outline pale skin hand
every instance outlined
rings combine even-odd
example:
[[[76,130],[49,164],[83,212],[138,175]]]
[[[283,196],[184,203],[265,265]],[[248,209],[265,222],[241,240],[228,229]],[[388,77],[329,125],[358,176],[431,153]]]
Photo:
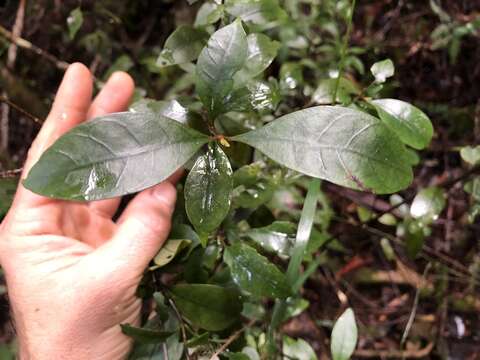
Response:
[[[132,342],[121,333],[120,323],[138,324],[141,304],[135,293],[145,268],[167,237],[176,196],[175,188],[170,182],[164,182],[137,195],[130,203],[117,222],[111,220],[121,200],[115,199],[89,203],[78,203],[51,199],[34,194],[20,185],[11,209],[0,226],[0,262],[5,272],[20,348],[20,359],[49,359],[120,359],[127,356]],[[22,178],[26,176],[43,151],[65,132],[87,119],[108,113],[125,110],[133,93],[133,80],[125,73],[115,73],[92,103],[92,78],[87,68],[80,64],[73,64],[67,70],[50,113],[29,153]]]

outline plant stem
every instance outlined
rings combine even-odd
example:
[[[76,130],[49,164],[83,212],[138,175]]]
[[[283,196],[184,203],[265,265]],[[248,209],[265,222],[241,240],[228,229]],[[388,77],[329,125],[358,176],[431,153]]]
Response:
[[[339,66],[338,71],[338,75],[336,80],[332,99],[332,103],[335,105],[337,101],[337,95],[341,77],[344,70],[346,52],[352,28],[353,18],[354,9],[355,9],[356,0],[352,0],[352,2],[349,15],[347,19],[347,29],[344,38],[341,50]]]

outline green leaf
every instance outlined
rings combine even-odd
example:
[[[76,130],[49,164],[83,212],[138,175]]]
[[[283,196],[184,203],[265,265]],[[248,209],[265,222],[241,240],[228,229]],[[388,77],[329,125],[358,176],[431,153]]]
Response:
[[[103,78],[106,82],[114,72],[121,71],[127,72],[128,71],[134,66],[134,62],[133,61],[129,56],[124,54],[117,58],[115,61],[109,68],[106,72]]]
[[[320,81],[317,87],[312,96],[312,101],[317,104],[323,105],[332,104],[337,79],[326,79]],[[360,92],[356,85],[350,80],[345,77],[340,78],[339,86],[337,90],[337,97],[336,101],[343,104],[351,102],[352,95],[356,95],[360,94]]]
[[[196,67],[197,78],[196,85],[198,95],[208,110],[212,118],[214,118],[223,111],[224,104],[229,100],[228,96],[231,92],[233,88],[233,77],[235,73],[243,67],[247,56],[247,44],[246,35],[241,22],[237,20],[233,23],[222,28],[213,34],[209,40],[207,45],[200,54]]]
[[[285,356],[284,358],[285,360],[289,359],[300,360],[317,360],[317,357],[312,347],[305,340],[301,339],[296,340],[287,336],[283,336],[283,342],[282,351]]]
[[[97,200],[119,196],[139,191],[159,183],[167,178],[183,165],[208,141],[208,137],[194,130],[188,128],[176,121],[153,113],[137,113],[126,112],[106,115],[79,125],[58,139],[42,156],[32,169],[23,185],[32,191],[45,196],[73,200]]]
[[[275,110],[280,100],[280,96],[278,86],[275,82],[258,81],[252,80],[246,86],[233,91],[230,98],[223,107],[223,111],[226,112],[235,111],[240,112],[270,110]]]
[[[169,239],[162,247],[158,253],[153,260],[155,266],[150,267],[150,270],[155,270],[166,265],[172,261],[182,250],[188,247],[193,242],[186,239]]]
[[[256,148],[269,157],[281,164],[292,169],[311,176],[321,178],[346,187],[380,193],[391,193],[396,192],[408,186],[413,177],[406,148],[392,132],[379,120],[358,110],[337,106],[323,106],[304,109],[284,116],[257,130],[233,137],[233,140],[245,143]]]
[[[427,224],[432,222],[437,219],[440,214],[443,210],[446,204],[446,195],[444,190],[438,187],[428,187],[418,192],[413,201],[410,209],[410,213],[413,218],[417,219],[421,219],[422,223]]]
[[[338,319],[333,327],[331,339],[331,351],[333,360],[349,360],[354,351],[356,346],[358,335],[357,327],[353,310],[349,307]]]
[[[282,64],[280,71],[280,79],[281,87],[285,89],[291,90],[295,89],[301,85],[302,85],[304,81],[302,65],[298,62],[287,62]]]
[[[239,241],[225,249],[224,258],[225,263],[229,266],[233,280],[241,289],[255,296],[260,297],[287,298],[292,293],[284,274],[265,257],[261,255],[253,248],[240,242]]]
[[[276,41],[271,40],[268,36],[260,33],[252,33],[247,36],[248,52],[247,58],[242,68],[235,74],[234,79],[236,85],[245,83],[260,74],[270,66],[277,54],[280,44]]]
[[[17,188],[18,179],[10,178],[0,178],[0,216],[6,214],[10,207]]]
[[[179,360],[182,358],[183,352],[184,347],[182,342],[180,342],[177,334],[173,334],[164,342],[156,344],[139,344],[134,347],[131,353],[128,358],[130,360]]]
[[[288,255],[293,242],[295,231],[296,233],[296,227],[294,223],[283,221],[276,221],[266,227],[254,228],[244,234],[253,240],[265,249],[265,250],[283,255]]]
[[[381,120],[406,144],[414,148],[419,150],[427,147],[431,140],[433,135],[433,127],[428,116],[424,114],[421,110],[408,103],[394,99],[379,99],[371,102],[376,109]]]
[[[226,329],[237,321],[242,310],[242,301],[239,293],[236,289],[207,284],[180,284],[175,286],[171,290],[171,294],[174,301],[181,314],[189,320],[195,325],[206,330],[213,331],[220,331]]]
[[[197,231],[201,234],[207,234],[214,230],[222,223],[230,208],[230,196],[233,186],[233,172],[229,161],[226,155],[217,144],[212,144],[205,154],[198,157],[192,169],[188,175],[185,184],[185,205],[187,214],[191,222]]]
[[[471,165],[476,165],[480,163],[480,146],[470,147],[472,146],[461,147],[460,154],[461,156],[464,161]]]
[[[241,187],[236,189],[236,191],[241,190],[233,199],[234,205],[239,206],[245,208],[256,208],[265,203],[269,201],[272,197],[274,193],[275,187],[271,182],[267,180],[261,179],[256,184],[246,187]]]
[[[69,33],[69,37],[72,41],[78,31],[81,27],[83,23],[83,14],[80,8],[78,7],[71,11],[67,19],[67,24]]]
[[[183,124],[187,124],[189,112],[187,108],[182,105],[176,100],[163,101],[159,101],[148,99],[142,99],[135,102],[129,107],[129,111],[137,113],[141,113],[151,111],[177,121]]]
[[[181,25],[168,37],[160,54],[157,60],[157,66],[162,67],[188,63],[196,59],[202,50],[208,38],[209,34],[204,30],[185,25]]]
[[[300,219],[296,236],[295,244],[294,244],[291,258],[288,266],[287,275],[287,280],[292,287],[300,275],[301,266],[312,230],[318,200],[318,196],[320,189],[320,181],[317,179],[312,179],[310,183]],[[295,292],[298,289],[294,289]]]
[[[141,343],[156,343],[161,342],[165,340],[172,335],[172,332],[159,331],[146,328],[140,328],[132,326],[128,324],[121,324],[122,333],[128,336]]]
[[[260,25],[275,21],[283,21],[287,19],[287,14],[281,7],[278,0],[225,0],[225,10],[230,14],[241,19],[246,22],[251,22]]]
[[[382,61],[380,61],[373,64],[370,70],[373,75],[374,75],[376,84],[377,83],[383,83],[387,80],[386,79],[393,76],[395,71],[394,65],[392,60],[388,59]]]
[[[213,24],[220,20],[223,15],[224,7],[215,3],[209,2],[205,2],[199,9],[196,16],[194,24],[195,28],[196,27],[204,26]]]

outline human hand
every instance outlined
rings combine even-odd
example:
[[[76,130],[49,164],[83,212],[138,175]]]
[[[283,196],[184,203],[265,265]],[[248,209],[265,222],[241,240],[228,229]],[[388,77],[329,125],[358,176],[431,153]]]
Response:
[[[117,222],[111,220],[119,205],[120,198],[88,203],[70,202],[43,197],[30,192],[20,184],[11,209],[0,226],[0,263],[4,269],[19,342],[21,359],[109,359],[120,359],[127,355],[131,346],[130,340],[122,334],[119,323],[139,324],[141,302],[134,294],[145,269],[168,235],[176,196],[175,188],[170,182],[164,182],[137,195],[129,204]],[[86,119],[126,109],[134,89],[133,80],[125,73],[114,73],[92,103],[92,76],[86,67],[78,63],[70,66],[65,75],[49,115],[29,152],[22,176],[22,180],[45,149],[61,135]]]

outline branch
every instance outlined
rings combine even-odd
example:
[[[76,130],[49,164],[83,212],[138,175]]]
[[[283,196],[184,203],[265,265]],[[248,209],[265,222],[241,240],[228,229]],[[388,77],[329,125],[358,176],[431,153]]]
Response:
[[[0,25],[0,34],[13,43],[18,46],[25,49],[29,50],[46,59],[52,62],[58,68],[62,70],[66,70],[69,65],[68,63],[61,60],[56,57],[33,44],[27,40],[15,35],[4,27]]]
[[[246,325],[232,334],[218,350],[211,356],[209,360],[217,360],[219,355],[225,351],[230,345],[232,343],[248,328],[252,326],[256,321],[257,320],[253,319]]]

